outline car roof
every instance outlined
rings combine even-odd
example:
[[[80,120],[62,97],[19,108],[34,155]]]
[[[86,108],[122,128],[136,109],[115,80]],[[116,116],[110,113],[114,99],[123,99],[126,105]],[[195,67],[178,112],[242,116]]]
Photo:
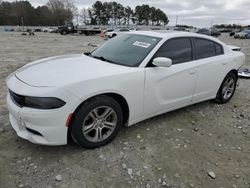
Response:
[[[195,37],[207,39],[212,40],[219,43],[224,45],[224,43],[217,39],[213,37],[196,33],[180,31],[164,30],[155,30],[153,31],[130,31],[129,34],[134,34],[145,35],[155,37],[159,37],[165,39],[167,39],[179,37]]]

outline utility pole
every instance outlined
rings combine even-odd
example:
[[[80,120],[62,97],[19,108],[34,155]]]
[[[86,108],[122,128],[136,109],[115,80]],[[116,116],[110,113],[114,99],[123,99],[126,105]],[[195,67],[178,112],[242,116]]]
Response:
[[[77,27],[79,24],[79,14],[77,12]]]
[[[210,26],[212,29],[213,25],[213,20],[211,20]]]
[[[178,23],[178,14],[176,17],[176,27]]]
[[[86,9],[84,7],[83,12],[84,16],[83,14],[84,19],[84,23],[86,26]]]
[[[23,33],[24,31],[24,22],[23,17],[21,17],[22,29]]]

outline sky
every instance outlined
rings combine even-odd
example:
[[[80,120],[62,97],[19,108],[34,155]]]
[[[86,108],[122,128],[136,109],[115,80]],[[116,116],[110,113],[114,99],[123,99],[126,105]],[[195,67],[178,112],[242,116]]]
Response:
[[[191,25],[198,27],[208,27],[214,24],[219,24],[223,23],[228,24],[234,24],[250,25],[250,0],[148,0],[150,1],[140,0],[133,1],[129,0],[114,0],[125,6],[130,6],[133,8],[138,5],[146,4],[162,9],[166,13],[170,20],[169,25],[175,25],[177,16],[178,16],[178,24],[182,24]],[[74,0],[75,4],[79,9],[86,8],[90,7],[96,0]],[[47,3],[47,0],[28,0],[35,7],[43,5]],[[14,1],[12,0],[6,0],[9,1]],[[110,1],[106,0],[104,1]]]

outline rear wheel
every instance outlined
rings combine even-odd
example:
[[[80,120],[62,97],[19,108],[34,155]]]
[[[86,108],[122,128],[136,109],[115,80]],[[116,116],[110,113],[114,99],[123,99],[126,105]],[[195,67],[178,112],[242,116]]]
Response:
[[[83,147],[88,148],[94,148],[102,146],[107,144],[114,139],[123,123],[123,117],[122,110],[118,102],[112,98],[107,96],[97,96],[83,103],[75,113],[74,116],[73,121],[71,125],[71,133],[73,140]]]
[[[225,78],[222,83],[220,88],[217,94],[216,101],[217,102],[221,104],[226,103],[233,97],[237,84],[237,77],[235,73],[231,72],[225,77]]]

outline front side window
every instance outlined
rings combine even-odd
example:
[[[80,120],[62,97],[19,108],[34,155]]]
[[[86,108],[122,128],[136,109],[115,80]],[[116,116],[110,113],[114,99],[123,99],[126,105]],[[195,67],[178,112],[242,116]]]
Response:
[[[214,56],[223,54],[223,50],[222,46],[212,41],[205,39],[198,38],[194,38],[195,47],[196,55],[196,59],[200,59],[212,57]]]
[[[138,66],[151,51],[155,46],[161,39],[161,38],[143,35],[129,34],[124,34],[119,36],[118,36],[106,42],[101,46],[91,53],[90,56],[108,61],[115,64],[133,67],[134,66]]]
[[[192,61],[192,49],[191,40],[188,38],[177,38],[175,39],[171,39],[167,41],[163,44],[155,55],[154,58],[159,57],[165,57],[171,59],[173,64],[177,64],[186,62],[191,61]]]

